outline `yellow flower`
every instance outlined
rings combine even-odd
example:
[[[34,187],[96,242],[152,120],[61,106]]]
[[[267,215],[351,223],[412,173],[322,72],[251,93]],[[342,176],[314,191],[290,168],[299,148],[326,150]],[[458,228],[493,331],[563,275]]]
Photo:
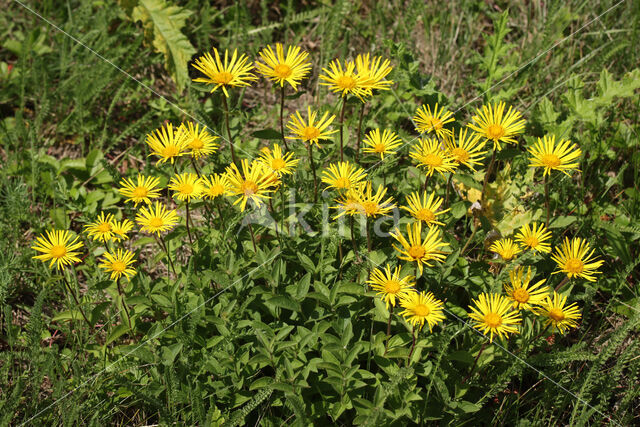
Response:
[[[407,199],[408,207],[402,206],[400,207],[409,212],[416,221],[423,222],[430,227],[436,225],[442,226],[445,224],[437,220],[437,217],[449,211],[449,209],[438,211],[443,202],[442,197],[436,197],[435,192],[431,193],[427,198],[427,192],[424,192],[421,199],[420,193],[416,191],[409,195]]]
[[[455,134],[453,132],[449,137],[445,138],[445,145],[453,159],[458,165],[463,164],[473,170],[475,165],[481,164],[481,161],[487,151],[481,151],[485,145],[485,141],[481,139],[478,134],[471,134],[468,138],[467,136],[468,128],[459,130],[458,138],[455,138]]]
[[[541,141],[540,137],[535,145],[527,150],[533,155],[530,159],[530,167],[543,167],[544,171],[543,176],[550,174],[551,170],[558,170],[569,176],[568,170],[578,170],[579,160],[582,152],[576,145],[567,140],[560,140],[556,146],[555,135],[545,136]]]
[[[104,255],[104,257],[99,265],[99,267],[111,273],[110,278],[113,280],[119,280],[123,274],[129,281],[136,273],[136,270],[130,266],[136,261],[133,258],[133,253],[128,250],[117,249],[117,251],[113,254],[107,251]]]
[[[276,42],[276,53],[269,45],[258,53],[265,63],[256,62],[256,66],[261,73],[266,77],[283,86],[285,81],[289,83],[295,90],[302,79],[306,78],[311,68],[311,64],[308,58],[308,53],[302,50],[297,46],[289,46],[285,57],[283,45]]]
[[[374,57],[370,61],[370,53],[357,55],[355,63],[358,77],[365,79],[360,85],[363,89],[363,96],[371,96],[373,90],[389,90],[394,81],[384,79],[391,72],[392,68],[389,60],[382,61],[382,57]]]
[[[577,322],[581,317],[577,304],[575,303],[565,307],[567,297],[559,295],[558,293],[554,291],[552,300],[550,296],[547,296],[541,307],[537,310],[537,314],[547,319],[544,326],[551,325],[553,329],[557,329],[562,335],[567,330],[578,326]]]
[[[524,267],[519,266],[510,272],[510,283],[504,285],[504,287],[509,299],[513,302],[513,307],[521,310],[528,309],[533,311],[533,305],[541,305],[547,295],[549,290],[546,286],[541,287],[547,279],[543,279],[534,284],[530,285],[531,275],[531,267],[528,267],[526,276],[524,276]]]
[[[205,126],[200,130],[199,125],[189,121],[186,126],[182,123],[182,131],[186,133],[187,147],[191,150],[191,154],[193,158],[197,159],[202,156],[207,156],[216,151],[219,145],[216,141],[219,137],[211,135]]]
[[[287,125],[287,127],[295,136],[285,138],[290,139],[299,139],[310,144],[315,143],[319,148],[320,146],[318,141],[326,139],[332,134],[338,132],[337,130],[329,131],[326,130],[332,123],[336,116],[332,114],[329,118],[329,113],[325,112],[323,116],[316,122],[317,112],[308,107],[308,122],[305,122],[299,112],[292,114],[290,120]]]
[[[595,275],[601,272],[596,270],[603,265],[604,261],[593,258],[594,249],[590,251],[590,245],[585,239],[575,238],[570,241],[569,238],[565,238],[560,249],[556,248],[556,252],[552,255],[552,259],[558,264],[559,271],[555,271],[553,274],[564,272],[570,278],[577,277],[581,277],[591,282],[595,282]]]
[[[440,230],[436,227],[430,228],[423,242],[421,238],[422,226],[420,221],[406,226],[408,238],[405,238],[401,233],[397,227],[389,234],[400,243],[401,248],[393,244],[394,249],[399,252],[398,258],[404,260],[417,263],[420,272],[422,273],[424,264],[428,266],[433,266],[428,262],[433,260],[442,262],[446,258],[446,254],[440,248],[449,247],[448,243],[442,241],[440,234]]]
[[[439,300],[430,292],[412,292],[400,298],[400,305],[405,309],[401,313],[414,327],[419,325],[419,330],[421,330],[425,322],[427,323],[431,333],[433,327],[445,319],[443,312],[443,302]]]
[[[76,251],[84,246],[82,242],[78,242],[78,236],[71,240],[72,236],[68,230],[52,230],[51,232],[47,230],[45,235],[41,234],[31,248],[43,254],[31,257],[45,262],[50,261],[49,268],[56,264],[56,268],[59,269],[77,262],[82,262],[77,256],[81,253]]]
[[[380,134],[380,129],[376,129],[369,132],[365,137],[363,141],[364,144],[363,149],[363,153],[379,154],[382,161],[385,154],[396,154],[395,148],[401,145],[401,140],[396,133],[390,130],[386,129]]]
[[[452,172],[456,169],[457,165],[450,153],[441,149],[441,144],[437,140],[429,138],[421,139],[413,145],[410,153],[410,157],[417,161],[419,166],[427,169],[426,174],[430,176],[437,171],[442,175],[446,172]]]
[[[327,170],[323,170],[321,179],[323,183],[327,184],[329,188],[334,188],[338,190],[348,190],[365,179],[367,175],[365,171],[361,168],[348,162],[339,162],[336,164],[330,164]]]
[[[283,153],[282,148],[276,143],[274,143],[273,150],[269,149],[266,150],[261,153],[259,160],[269,170],[279,176],[286,174],[292,174],[294,169],[300,160],[292,158],[294,154],[293,152]]]
[[[371,182],[366,182],[366,183],[362,190],[360,200],[359,199],[360,205],[357,212],[361,215],[368,217],[374,217],[382,215],[386,215],[396,206],[392,203],[394,198],[390,197],[383,201],[387,190],[381,183],[378,187],[375,194],[373,194],[372,186]]]
[[[476,306],[469,306],[471,313],[467,313],[474,323],[474,327],[486,335],[488,331],[490,338],[490,342],[492,342],[495,334],[500,338],[506,337],[510,333],[518,333],[517,327],[522,320],[518,311],[512,309],[511,301],[505,297],[494,293],[481,293],[477,299],[471,302]]]
[[[452,134],[451,130],[444,128],[444,125],[454,121],[453,113],[444,109],[444,107],[439,108],[437,103],[432,111],[429,105],[419,107],[413,119],[417,131],[421,134],[435,132],[439,138],[443,138]]]
[[[106,217],[104,212],[101,212],[98,217],[95,221],[84,226],[85,230],[88,234],[94,240],[100,240],[106,242],[113,239],[114,235],[113,227],[115,219],[112,214],[107,214]]]
[[[182,173],[171,178],[168,188],[174,192],[174,197],[180,200],[189,202],[193,199],[199,199],[204,189],[202,181],[195,173]]]
[[[136,222],[140,225],[142,232],[155,233],[159,236],[161,232],[170,231],[178,222],[179,218],[175,210],[168,210],[156,200],[155,205],[150,205],[148,209],[144,207],[141,208],[136,217]]]
[[[212,200],[220,196],[223,196],[229,193],[230,184],[225,174],[215,174],[208,177],[202,177],[202,182],[203,190],[202,197]]]
[[[404,296],[415,292],[413,287],[415,278],[410,275],[404,277],[400,277],[401,268],[399,266],[395,268],[393,273],[389,264],[387,264],[384,269],[377,268],[372,271],[367,282],[373,290],[377,291],[377,293],[386,304],[387,310],[391,306],[396,306],[396,299],[400,299]]]
[[[146,141],[152,151],[151,155],[155,155],[161,158],[156,163],[161,163],[169,161],[173,164],[175,158],[184,155],[188,147],[189,140],[186,133],[181,126],[174,129],[172,123],[167,123],[166,127],[162,127],[147,135]]]
[[[337,209],[338,213],[332,219],[336,219],[344,215],[357,215],[362,208],[362,203],[361,203],[363,196],[362,192],[363,183],[355,184],[355,185],[345,192],[342,192],[338,198],[334,200],[338,205],[330,207],[333,209]]]
[[[250,82],[257,79],[251,72],[253,67],[248,62],[248,58],[243,54],[238,57],[237,52],[235,48],[230,61],[228,57],[229,52],[225,48],[224,61],[221,61],[218,51],[214,46],[215,60],[208,52],[195,60],[194,67],[205,75],[206,79],[201,77],[192,80],[195,82],[200,82],[214,85],[210,92],[216,91],[220,86],[226,97],[229,97],[226,87],[236,87],[249,86]]]
[[[355,63],[352,61],[346,61],[344,68],[337,58],[329,64],[329,69],[323,68],[322,72],[326,74],[320,74],[319,79],[324,81],[320,85],[328,86],[331,91],[337,93],[341,92],[343,97],[350,94],[356,95],[360,98],[368,93],[362,84],[369,83],[370,79],[369,75],[360,75],[355,72]]]
[[[236,165],[232,164],[226,168],[226,173],[229,184],[229,194],[239,196],[233,205],[240,203],[241,209],[243,212],[248,201],[252,201],[256,206],[260,206],[267,199],[271,197],[267,194],[273,191],[272,187],[278,184],[277,180],[274,180],[275,175],[266,169],[262,163],[255,161],[250,164],[246,158],[241,160],[242,173]]]
[[[539,224],[534,222],[531,226],[527,224],[521,227],[515,237],[515,240],[520,243],[526,248],[545,253],[551,252],[550,244],[546,241],[552,237],[551,232],[548,231],[545,225],[541,223]]]
[[[500,142],[507,143],[516,144],[515,136],[524,132],[525,122],[520,113],[510,106],[506,114],[504,114],[505,105],[504,101],[496,104],[483,105],[481,109],[476,109],[476,114],[471,118],[476,124],[468,124],[469,127],[483,137],[494,142],[494,149],[500,152],[501,148]]]
[[[521,251],[520,247],[514,243],[512,239],[508,238],[503,238],[496,241],[490,246],[490,250],[499,254],[504,261],[509,261],[516,257]]]
[[[142,201],[147,204],[151,204],[151,199],[160,197],[160,190],[155,188],[160,185],[160,179],[157,177],[146,177],[139,174],[137,177],[137,185],[129,178],[123,178],[120,182],[120,186],[119,191],[122,196],[126,197],[126,201],[133,202],[135,206]]]
[[[120,239],[127,240],[128,238],[127,233],[132,230],[134,226],[133,222],[128,219],[124,219],[120,222],[114,219],[112,223],[112,230],[114,234],[113,239],[115,241],[119,241]]]

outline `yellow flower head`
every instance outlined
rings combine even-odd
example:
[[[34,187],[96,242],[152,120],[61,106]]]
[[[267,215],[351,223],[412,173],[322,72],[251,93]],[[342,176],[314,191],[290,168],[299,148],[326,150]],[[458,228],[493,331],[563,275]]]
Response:
[[[467,314],[473,321],[473,326],[484,334],[489,333],[491,343],[495,334],[500,338],[506,337],[510,333],[519,333],[517,326],[521,323],[522,320],[518,311],[512,309],[511,301],[507,298],[498,294],[492,293],[481,293],[477,300],[472,300],[473,306],[469,306],[471,312]]]
[[[113,230],[114,223],[115,219],[112,214],[106,214],[106,216],[104,212],[101,212],[98,217],[95,221],[84,226],[85,230],[88,234],[93,240],[100,240],[106,242],[113,239],[115,234]]]
[[[486,150],[481,152],[485,145],[485,140],[482,140],[478,134],[471,134],[468,138],[467,134],[469,129],[459,129],[458,138],[455,138],[455,134],[451,133],[450,137],[445,138],[445,147],[458,165],[463,164],[473,170],[475,165],[481,164],[482,159],[486,153]]]
[[[470,128],[486,139],[494,142],[494,149],[500,152],[501,148],[500,143],[507,143],[516,144],[514,137],[524,131],[525,121],[519,112],[515,110],[510,106],[506,114],[504,113],[505,105],[504,101],[496,104],[483,105],[481,109],[476,109],[476,114],[471,118],[476,124],[468,124]]]
[[[446,172],[452,172],[456,169],[457,165],[450,153],[441,148],[441,143],[434,139],[428,138],[420,139],[417,143],[413,145],[409,156],[418,162],[418,166],[426,169],[427,176],[431,176],[435,172],[439,172],[442,176]]]
[[[81,241],[80,243],[77,236],[71,241],[72,236],[68,230],[54,230],[50,231],[46,230],[46,236],[42,233],[31,248],[43,254],[33,256],[32,258],[40,260],[44,262],[50,261],[49,268],[56,264],[56,268],[60,269],[73,263],[82,262],[78,257],[80,253],[76,251],[84,246]]]
[[[528,309],[533,311],[533,306],[542,304],[547,295],[549,290],[546,286],[542,287],[547,279],[543,279],[534,284],[530,285],[531,275],[531,267],[529,267],[525,276],[524,273],[524,267],[519,266],[510,272],[510,282],[504,285],[505,291],[509,298],[513,303],[513,307],[522,310]]]
[[[204,126],[201,130],[199,124],[188,121],[186,127],[183,123],[181,126],[182,130],[186,135],[187,141],[187,148],[191,150],[191,154],[193,158],[197,159],[202,156],[207,156],[216,151],[219,145],[216,141],[219,137],[211,135]]]
[[[330,131],[326,130],[332,123],[336,116],[332,114],[329,118],[329,113],[325,112],[323,116],[316,122],[317,112],[308,107],[308,122],[305,122],[299,112],[292,114],[290,120],[287,125],[287,128],[296,136],[286,137],[288,139],[299,139],[310,144],[314,143],[320,148],[319,140],[327,139],[332,134],[339,132],[336,130]]]
[[[433,111],[429,105],[419,107],[413,119],[417,131],[421,134],[435,132],[440,139],[453,134],[451,130],[444,128],[444,125],[454,121],[453,113],[443,108],[445,107],[438,108],[437,102]]]
[[[279,144],[275,143],[272,150],[268,149],[261,153],[259,160],[267,169],[279,176],[286,174],[292,174],[294,169],[299,162],[299,159],[293,159],[294,152],[289,152],[285,154]]]
[[[148,207],[142,207],[139,211],[136,217],[136,222],[141,226],[141,230],[152,234],[155,233],[159,236],[163,232],[171,230],[178,222],[179,218],[175,210],[166,209],[163,205],[156,201],[155,204]]]
[[[214,85],[210,92],[216,91],[220,86],[226,97],[229,97],[226,87],[236,87],[249,86],[250,82],[257,79],[251,72],[253,67],[248,61],[248,58],[243,54],[238,57],[236,48],[229,61],[229,52],[225,48],[224,58],[222,62],[218,51],[215,47],[213,48],[215,59],[207,52],[202,57],[197,58],[193,66],[198,70],[204,74],[206,78],[200,77],[192,80],[195,82],[200,82]]]
[[[380,134],[380,129],[374,129],[365,135],[363,142],[364,143],[363,150],[364,153],[369,153],[379,155],[382,161],[385,154],[396,154],[395,148],[401,145],[401,140],[396,133],[390,130],[386,129]]]
[[[420,221],[412,224],[407,224],[406,228],[408,237],[406,239],[397,228],[389,234],[400,243],[401,248],[393,244],[394,249],[399,252],[398,258],[404,260],[417,263],[420,272],[422,273],[423,269],[423,265],[432,266],[429,261],[437,261],[442,262],[446,257],[446,253],[439,248],[449,247],[448,243],[442,241],[440,230],[436,227],[430,228],[424,240],[421,239],[422,226]]]
[[[542,223],[539,224],[534,222],[531,226],[527,224],[521,227],[515,237],[515,241],[520,243],[525,249],[530,249],[534,251],[539,251],[545,253],[552,252],[549,243],[547,242],[552,236],[551,232],[547,230],[546,226]]]
[[[120,182],[120,186],[119,191],[121,195],[125,197],[127,202],[134,202],[135,207],[140,201],[150,205],[152,199],[160,197],[160,190],[156,188],[160,183],[160,179],[157,177],[146,177],[139,174],[137,177],[137,183],[135,183],[129,178],[123,178]]]
[[[242,171],[240,171],[234,163],[226,168],[226,173],[229,184],[229,195],[239,196],[233,205],[240,203],[241,209],[243,212],[248,201],[252,201],[256,206],[260,206],[266,199],[270,198],[269,193],[273,191],[273,187],[279,183],[274,179],[275,175],[266,169],[262,163],[257,161],[249,163],[247,159],[242,159],[241,164]]]
[[[348,190],[365,179],[367,175],[363,169],[349,162],[339,162],[336,164],[330,164],[327,170],[323,170],[321,179],[323,183],[327,184],[329,188],[334,188],[340,191]]]
[[[402,206],[400,208],[409,212],[416,221],[423,222],[429,227],[437,225],[442,226],[445,224],[437,220],[437,217],[449,211],[449,209],[438,211],[443,202],[442,197],[436,197],[435,191],[427,196],[427,192],[424,192],[421,197],[419,192],[417,191],[409,195],[407,199],[408,207]]]
[[[269,45],[258,53],[265,63],[256,62],[255,64],[259,71],[266,77],[282,86],[287,82],[291,85],[294,90],[297,90],[297,86],[302,79],[306,78],[311,68],[311,64],[308,58],[308,53],[302,50],[297,46],[289,46],[285,56],[283,45],[276,42],[276,53]]]
[[[398,265],[392,272],[391,267],[388,263],[384,269],[377,268],[372,271],[367,282],[373,290],[377,291],[378,294],[386,304],[387,310],[391,306],[396,306],[396,300],[416,291],[413,289],[415,277],[409,275],[402,277],[400,275],[401,269]]]
[[[374,217],[382,215],[386,215],[395,207],[392,196],[383,201],[387,190],[381,183],[378,187],[374,195],[371,182],[366,182],[361,191],[359,207],[357,211],[358,214],[368,217]]]
[[[553,329],[557,329],[563,335],[567,329],[578,327],[577,322],[581,317],[577,304],[575,303],[565,307],[567,297],[559,295],[555,290],[553,294],[553,299],[547,295],[545,300],[537,311],[537,314],[546,319],[545,326],[551,325]]]
[[[202,184],[203,188],[202,197],[212,200],[218,197],[223,196],[229,193],[230,185],[226,175],[224,174],[215,174],[208,177],[202,177]]]
[[[545,135],[541,141],[540,137],[535,145],[527,150],[531,153],[530,162],[530,167],[544,167],[544,176],[550,174],[551,170],[558,170],[569,176],[568,170],[578,170],[579,160],[582,153],[580,149],[574,144],[567,140],[560,140],[556,146],[555,135],[547,136]]]
[[[331,91],[337,93],[341,92],[343,97],[352,94],[361,98],[371,92],[365,88],[364,84],[370,84],[370,79],[369,75],[361,75],[355,72],[356,64],[352,61],[346,61],[344,68],[337,58],[329,64],[329,69],[325,68],[321,69],[324,74],[319,75],[319,79],[324,81],[320,85],[328,86]]]
[[[363,89],[362,96],[371,96],[373,90],[389,90],[394,81],[389,80],[385,80],[385,78],[391,71],[390,61],[385,59],[384,62],[381,57],[374,57],[370,61],[370,53],[357,55],[355,63],[356,65],[357,76],[362,78],[365,80],[360,84]]]
[[[152,151],[150,155],[155,155],[161,158],[156,163],[161,163],[169,161],[173,164],[175,158],[184,155],[188,147],[189,140],[186,132],[180,127],[174,128],[171,123],[167,123],[166,127],[162,127],[147,135],[146,141]]]
[[[195,173],[182,173],[171,178],[168,188],[174,192],[174,196],[179,200],[189,202],[194,199],[199,199],[204,189],[202,181]]]
[[[410,323],[414,326],[419,326],[420,331],[426,321],[431,333],[433,327],[445,319],[443,311],[443,302],[439,300],[430,292],[412,292],[400,298],[400,305],[405,309],[400,313]]]
[[[566,273],[569,278],[577,277],[581,277],[591,282],[595,282],[595,275],[602,273],[596,270],[605,262],[602,260],[597,260],[593,257],[594,249],[589,252],[590,246],[586,239],[576,238],[570,240],[566,237],[560,248],[556,248],[556,252],[552,255],[552,259],[557,263],[559,270],[551,274]]]
[[[137,260],[133,259],[134,254],[128,250],[117,249],[115,253],[106,252],[103,258],[98,266],[110,274],[110,278],[113,280],[118,280],[124,275],[129,280],[136,274],[136,270],[130,266]]]
[[[342,191],[338,198],[334,200],[337,205],[331,207],[339,211],[332,219],[336,219],[344,215],[357,215],[362,209],[362,204],[363,194],[362,190],[364,186],[363,182],[351,186],[353,187],[343,193]]]
[[[133,222],[128,219],[123,219],[122,221],[118,221],[114,219],[112,223],[112,230],[114,234],[113,239],[115,241],[119,241],[120,239],[127,240],[128,238],[127,233],[132,230],[134,226]]]
[[[504,261],[508,261],[513,259],[521,252],[521,248],[516,244],[509,238],[503,238],[496,241],[491,245],[489,249],[494,252],[498,254]]]

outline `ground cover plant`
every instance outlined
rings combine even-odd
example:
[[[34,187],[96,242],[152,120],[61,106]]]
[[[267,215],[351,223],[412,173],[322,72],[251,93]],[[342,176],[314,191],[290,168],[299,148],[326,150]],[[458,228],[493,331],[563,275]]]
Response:
[[[639,183],[638,125],[640,76],[637,46],[639,6],[633,2],[360,2],[213,2],[141,0],[122,2],[9,2],[0,16],[4,28],[0,56],[1,157],[0,190],[1,410],[2,424],[31,425],[65,424],[318,425],[498,424],[502,425],[595,424],[637,424],[640,405],[638,341]]]

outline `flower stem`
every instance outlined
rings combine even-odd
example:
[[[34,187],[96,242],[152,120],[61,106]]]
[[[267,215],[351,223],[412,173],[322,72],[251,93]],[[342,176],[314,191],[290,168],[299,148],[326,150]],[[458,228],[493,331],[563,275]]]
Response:
[[[475,220],[477,219],[473,215],[472,220],[474,223],[474,228],[472,233],[469,237],[466,243],[460,253],[460,256],[463,256],[466,250],[476,233],[478,228],[479,221]]]
[[[429,180],[430,176],[431,175],[427,174],[425,179],[423,187],[423,191],[427,192],[427,187]]]
[[[343,150],[344,143],[343,142],[344,136],[343,138],[344,126],[344,117],[346,106],[346,97],[345,95],[342,99],[343,101],[341,110],[340,115],[340,161],[344,161]]]
[[[118,291],[121,301],[122,307],[125,312],[128,321],[129,329],[132,330],[132,327],[131,320],[128,308],[125,300],[125,296],[121,288],[120,283],[120,278],[119,276],[116,280],[117,287]]]
[[[275,216],[275,212],[271,198],[270,197],[268,202],[270,211],[274,219],[275,231],[277,237],[281,245],[282,245],[281,237],[278,228],[278,222]]]
[[[549,190],[549,184],[546,174],[543,179],[544,183],[545,198],[546,214],[546,222],[545,224],[548,229],[550,217],[550,211]]]
[[[230,147],[232,157],[232,161],[237,165],[239,164],[235,153],[234,144],[232,140],[229,122],[229,109],[226,97],[223,93],[221,96],[223,101],[223,105],[225,112],[225,119],[227,131]]]
[[[391,328],[391,323],[393,315],[393,310],[394,306],[392,304],[390,307],[389,313],[389,317],[387,327],[386,339],[385,346],[385,350],[383,355],[387,355],[389,341]]]
[[[186,204],[186,227],[189,239],[191,245],[193,245],[193,242],[192,237],[190,231],[190,217],[189,202],[187,199]]]
[[[313,158],[312,149],[312,144],[313,143],[309,142],[307,148],[308,146],[308,151],[311,168],[313,176],[314,188],[314,203],[318,202],[317,201],[317,180],[315,166]]]
[[[201,178],[201,174],[197,165],[192,156],[190,156],[190,160],[193,167],[196,173],[198,178]]]
[[[412,344],[410,352],[407,359],[407,366],[409,365],[411,357],[414,351],[416,342],[415,330],[415,326],[414,324],[412,331]]]
[[[570,280],[568,276],[567,276],[556,286],[555,291],[558,291],[560,289]]]
[[[470,378],[473,373],[478,361],[480,356],[484,350],[486,346],[486,341],[485,341],[479,351],[475,359],[471,369],[468,375],[462,380],[461,384],[465,384],[468,379]]]
[[[176,271],[172,260],[167,246],[164,240],[161,236],[157,236],[154,234],[158,243],[161,248],[161,250],[164,250],[166,254],[170,265],[172,270],[176,275]]]
[[[449,206],[449,195],[450,189],[453,173],[449,173],[449,176],[447,180],[445,195],[445,200],[444,209],[447,209]]]
[[[284,123],[283,119],[284,111],[285,89],[285,85],[281,85],[281,93],[280,114],[280,126],[283,144],[286,150],[289,151],[284,132]]]
[[[360,113],[359,121],[357,131],[356,149],[355,154],[355,160],[358,164],[360,148],[361,130],[364,116],[365,108],[365,101],[364,103],[363,101],[362,106]]]
[[[495,148],[492,152],[492,154],[491,159],[488,167],[485,173],[482,190],[481,197],[481,204],[484,209],[484,203],[486,194],[486,188],[488,183],[489,177],[492,171],[495,161],[496,152]]]
[[[64,272],[62,274],[63,280],[67,288],[67,289],[73,298],[82,316],[92,332],[93,333],[94,331],[92,326],[86,315],[83,310],[77,297],[75,293],[72,289],[68,281]]]
[[[221,203],[217,201],[216,205],[220,219],[222,230],[220,231],[224,233],[225,225],[224,216],[223,218],[221,207]]]
[[[257,254],[257,250],[254,233],[251,222],[248,223],[248,224],[252,240],[253,248],[255,253],[256,252]]]
[[[354,254],[358,263],[362,262],[361,261],[357,247],[354,230],[354,218],[355,217],[351,216],[349,217],[350,221],[350,226],[351,238]]]

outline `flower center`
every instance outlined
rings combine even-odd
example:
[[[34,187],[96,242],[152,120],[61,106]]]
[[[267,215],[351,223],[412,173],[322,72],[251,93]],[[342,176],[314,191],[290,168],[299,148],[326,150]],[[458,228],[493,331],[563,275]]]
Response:
[[[553,308],[548,312],[549,317],[553,319],[554,321],[559,322],[565,319],[565,315],[561,309],[557,308]]]
[[[292,74],[292,70],[291,69],[288,65],[284,64],[279,64],[274,67],[274,74],[278,77],[282,79],[286,79],[287,78]]]
[[[423,304],[419,304],[414,307],[414,311],[415,315],[422,317],[427,317],[430,313],[430,308]]]
[[[55,245],[51,247],[50,252],[51,257],[56,258],[60,258],[64,257],[67,253],[67,248],[63,245]]]
[[[351,183],[349,179],[345,177],[339,177],[335,182],[335,187],[338,188],[346,189],[350,187]]]
[[[490,312],[484,315],[484,323],[491,328],[495,328],[499,327],[502,323],[502,319],[501,316],[496,313]]]
[[[159,228],[163,226],[164,224],[164,222],[162,218],[158,217],[152,217],[149,221],[149,225],[154,228]]]
[[[311,126],[307,127],[306,127],[302,130],[302,134],[305,140],[315,140],[319,137],[320,133],[320,131],[318,128]]]
[[[341,88],[344,89],[352,89],[356,86],[356,82],[355,79],[350,76],[344,75],[337,79],[336,85]]]
[[[541,163],[550,168],[554,168],[559,166],[561,163],[561,161],[557,155],[553,154],[544,154],[541,158]]]
[[[435,154],[429,153],[430,154],[426,154],[423,158],[423,162],[427,165],[431,167],[437,167],[441,165],[442,165],[443,161],[441,156]]]
[[[438,130],[442,129],[443,125],[442,121],[440,119],[436,118],[431,118],[426,122],[430,125],[431,129],[438,131]]]
[[[565,269],[570,273],[579,274],[583,272],[584,264],[580,259],[574,258],[570,258],[572,259],[567,260],[565,265]]]
[[[126,264],[123,261],[117,260],[113,262],[112,261],[111,267],[113,271],[118,272],[124,272],[126,268]]]
[[[420,246],[411,246],[408,251],[408,252],[411,257],[415,259],[419,259],[423,257],[425,253],[425,251],[424,247]]]
[[[184,183],[182,184],[181,184],[178,190],[179,193],[186,195],[192,194],[194,190],[194,186],[188,183]]]
[[[470,155],[469,154],[465,149],[458,147],[457,147],[452,150],[451,149],[451,153],[457,162],[463,163],[469,160]]]
[[[517,302],[522,303],[526,303],[529,299],[529,293],[523,288],[519,288],[514,291],[513,296],[513,297]]]
[[[212,79],[216,84],[223,85],[230,83],[233,79],[233,75],[231,73],[224,71],[215,74]]]
[[[251,180],[247,180],[242,183],[241,189],[245,196],[250,196],[258,192],[258,187],[256,183]]]
[[[209,195],[213,197],[216,197],[224,193],[224,187],[221,185],[216,184],[211,186],[208,191]]]
[[[190,144],[190,148],[194,150],[199,150],[203,148],[204,147],[204,143],[198,138],[193,138],[193,139]]]
[[[97,226],[97,230],[101,233],[107,233],[113,230],[110,224],[106,222],[103,222]]]
[[[364,210],[367,215],[372,215],[378,212],[379,206],[376,202],[367,201],[362,203],[363,208]]]
[[[132,193],[133,197],[138,198],[143,198],[147,196],[148,194],[148,189],[142,186],[137,186],[133,191]]]
[[[435,214],[430,210],[425,208],[423,208],[416,212],[416,217],[418,220],[423,221],[427,223],[434,221],[436,218]]]
[[[525,238],[525,244],[531,248],[535,248],[539,243],[539,239],[538,241],[537,237],[532,235]]]
[[[395,294],[399,292],[401,288],[400,283],[396,280],[390,280],[386,282],[384,286],[386,293]]]
[[[277,170],[278,170],[282,169],[286,167],[286,162],[281,158],[273,158],[271,164],[272,169]]]
[[[381,153],[385,152],[386,148],[385,144],[381,143],[379,143],[374,146],[374,151],[377,153]]]
[[[504,127],[499,124],[491,124],[487,129],[487,137],[490,139],[497,140],[501,138],[505,135],[505,131]]]
[[[179,148],[174,145],[168,145],[163,148],[161,155],[165,158],[168,158],[176,156],[179,154]]]

